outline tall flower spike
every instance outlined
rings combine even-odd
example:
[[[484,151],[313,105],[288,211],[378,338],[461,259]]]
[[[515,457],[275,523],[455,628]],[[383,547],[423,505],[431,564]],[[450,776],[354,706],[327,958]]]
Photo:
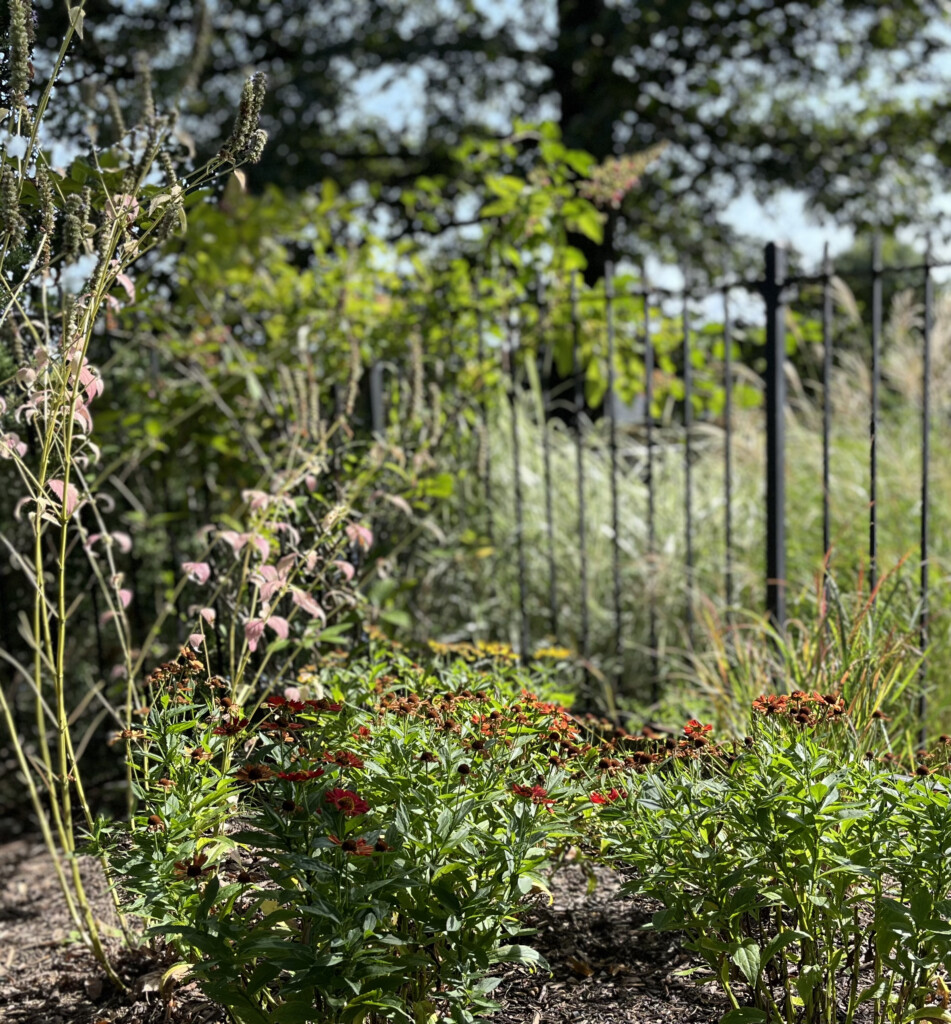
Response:
[[[24,105],[26,93],[33,79],[33,68],[30,59],[32,44],[32,6],[30,0],[9,0],[10,50],[10,83],[11,97],[14,107],[19,108]]]
[[[19,189],[16,175],[11,167],[4,165],[0,171],[0,236],[9,235],[10,247],[14,248],[20,245],[24,237],[26,225],[21,213],[19,203]]]
[[[217,155],[220,160],[234,162],[246,154],[250,147],[263,149],[264,142],[255,138],[266,91],[266,77],[262,72],[257,72],[245,81],[238,110],[231,134]]]

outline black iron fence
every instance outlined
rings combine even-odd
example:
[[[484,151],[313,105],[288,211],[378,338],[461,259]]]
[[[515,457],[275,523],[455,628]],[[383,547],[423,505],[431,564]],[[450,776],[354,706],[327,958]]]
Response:
[[[931,637],[931,445],[932,347],[937,263],[928,251],[913,265],[884,266],[877,239],[869,266],[849,274],[853,315],[843,327],[834,299],[844,286],[826,252],[815,273],[790,273],[784,248],[767,245],[762,277],[699,285],[686,278],[681,288],[652,287],[639,276],[618,276],[610,263],[601,287],[580,291],[577,277],[544,276],[514,299],[449,303],[435,313],[444,349],[420,371],[393,363],[373,366],[368,375],[369,419],[377,433],[420,397],[420,373],[445,385],[449,365],[457,388],[467,358],[478,418],[467,421],[482,443],[469,474],[482,496],[477,527],[491,552],[491,583],[515,576],[507,595],[496,594],[495,626],[505,629],[525,656],[541,641],[568,638],[582,658],[619,675],[632,648],[650,665],[651,693],[656,697],[668,606],[656,599],[656,574],[671,571],[671,515],[659,522],[659,503],[675,457],[681,462],[680,510],[677,516],[684,642],[693,640],[698,595],[715,592],[725,605],[761,603],[777,623],[785,622],[790,581],[786,541],[804,525],[787,519],[789,368],[798,365],[798,396],[812,388],[821,527],[808,542],[797,536],[797,549],[813,546],[815,566],[828,566],[838,544],[831,501],[835,481],[833,377],[844,372],[835,354],[843,345],[868,376],[854,381],[856,391],[867,392],[867,496],[856,504],[867,518],[868,541],[863,560],[873,600],[881,572],[880,527],[883,387],[891,409],[901,398],[883,383],[883,340],[888,322],[882,288],[889,279],[913,290],[920,314],[912,332],[920,361],[916,542],[917,594],[913,612],[923,650]],[[748,544],[740,574],[737,555],[736,444],[738,387],[760,396],[758,411],[742,410],[746,433],[757,416],[765,485],[756,514],[747,500],[741,524],[762,517],[762,591],[752,593]],[[597,512],[610,547],[608,604],[598,611],[601,639],[595,651],[591,594],[592,464],[608,486],[599,492]],[[698,487],[703,495],[705,530],[714,504],[719,508],[716,572],[698,524]],[[709,439],[719,438],[719,480],[712,475]],[[631,586],[628,569],[640,559],[642,592]],[[577,548],[565,561],[566,516]],[[571,498],[566,487],[568,439],[573,450]],[[423,317],[414,327],[424,337],[433,324]],[[628,484],[633,479],[639,496],[634,510]],[[907,473],[900,498],[909,501]],[[855,446],[842,458],[859,459]],[[543,497],[529,502],[527,488]]]

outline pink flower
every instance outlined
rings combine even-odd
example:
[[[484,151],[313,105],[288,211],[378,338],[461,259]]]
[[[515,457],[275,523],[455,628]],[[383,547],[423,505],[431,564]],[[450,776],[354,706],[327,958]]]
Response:
[[[210,625],[214,626],[216,619],[216,612],[214,608],[202,608],[199,613],[202,619]]]
[[[73,484],[69,484],[65,491],[66,496],[64,501],[64,481],[57,479],[48,481],[48,486],[61,503],[65,505],[65,509],[67,516],[72,516],[79,504],[79,493],[77,489]]]
[[[373,543],[373,533],[369,528],[360,524],[352,523],[346,526],[346,534],[349,540],[365,551],[369,550]]]
[[[346,581],[351,582],[355,575],[355,568],[350,562],[342,560],[336,560],[331,563],[343,574]]]
[[[209,564],[205,562],[182,562],[182,568],[188,575],[189,579],[201,585],[207,583],[211,574],[211,568]]]
[[[245,625],[244,629],[244,633],[250,652],[256,651],[258,643],[264,632],[264,620],[252,620]]]
[[[324,611],[318,602],[310,595],[304,591],[297,588],[293,588],[291,594],[293,603],[300,607],[313,618],[320,618],[322,622],[326,622],[326,616]]]
[[[200,633],[194,633],[189,635],[188,639],[188,643],[196,650],[201,647],[204,641],[204,636]]]
[[[287,640],[289,633],[289,624],[285,618],[273,615],[267,621],[267,625],[275,632],[280,639]]]

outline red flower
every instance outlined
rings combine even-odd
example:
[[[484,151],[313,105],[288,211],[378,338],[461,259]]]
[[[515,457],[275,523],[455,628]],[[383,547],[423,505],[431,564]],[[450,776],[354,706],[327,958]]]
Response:
[[[311,699],[304,702],[308,707],[318,711],[338,712],[344,707],[342,703],[333,702],[325,698],[319,699]]]
[[[591,802],[595,804],[605,804],[612,803],[622,798],[622,794],[614,787],[610,792],[605,794],[595,792],[590,795]]]
[[[549,806],[553,804],[557,801],[548,797],[546,788],[539,786],[530,787],[513,784],[512,791],[515,795],[531,799],[534,804]]]
[[[302,730],[306,726],[302,723],[296,722],[284,722],[271,720],[267,720],[259,724],[260,730],[276,731],[280,730],[289,731]]]
[[[771,695],[761,695],[752,702],[752,709],[764,715],[780,714],[785,713],[788,709],[789,698],[784,695],[771,694]]]
[[[356,839],[348,839],[342,840],[333,835],[329,835],[329,840],[340,847],[349,854],[359,856],[372,856],[375,851],[375,847],[362,838]]]
[[[344,751],[339,751],[335,754],[328,751],[323,756],[324,760],[329,763],[335,764],[341,767],[347,767],[357,769],[365,767],[362,759],[352,753]]]
[[[697,719],[690,719],[684,727],[684,732],[689,739],[701,739],[705,738],[705,734],[712,732],[713,728],[712,724],[701,724]]]
[[[314,769],[312,770],[306,770],[283,772],[278,772],[278,778],[294,782],[301,782],[308,781],[319,778],[324,775],[324,769]]]
[[[366,726],[361,726],[351,737],[356,740],[368,739],[371,735],[371,730]]]
[[[233,736],[237,734],[249,724],[248,718],[237,719],[229,716],[223,719],[221,725],[213,729],[213,735]]]
[[[333,789],[325,794],[325,802],[348,817],[352,817],[365,813],[369,810],[369,805],[359,795],[352,791],[340,789]]]

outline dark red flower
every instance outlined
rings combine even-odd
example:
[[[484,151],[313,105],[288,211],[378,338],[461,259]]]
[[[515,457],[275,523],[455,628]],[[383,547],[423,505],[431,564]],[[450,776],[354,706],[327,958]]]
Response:
[[[356,755],[346,751],[340,751],[333,753],[328,751],[323,755],[323,759],[329,763],[335,764],[341,767],[359,769],[364,767],[364,761]]]
[[[301,782],[308,781],[319,778],[324,775],[324,769],[306,770],[283,772],[278,772],[278,778],[289,781],[296,782]]]
[[[549,806],[557,802],[553,799],[548,797],[547,790],[543,787],[539,785],[531,787],[513,784],[512,791],[515,795],[531,799],[534,804]]]
[[[333,835],[329,835],[329,840],[340,847],[346,853],[358,856],[372,856],[375,851],[375,847],[362,838],[341,840]]]
[[[319,699],[311,699],[304,702],[308,707],[318,711],[338,712],[344,707],[342,703],[333,702],[325,698]]]
[[[248,718],[237,719],[229,716],[223,719],[221,725],[213,729],[213,734],[217,735],[232,736],[237,734],[249,724]]]
[[[267,720],[260,723],[259,727],[261,730],[276,731],[296,731],[305,728],[305,724],[298,722],[291,722],[275,720]]]
[[[365,813],[369,810],[369,805],[354,791],[339,789],[333,789],[325,794],[325,802],[348,817],[352,817]]]

